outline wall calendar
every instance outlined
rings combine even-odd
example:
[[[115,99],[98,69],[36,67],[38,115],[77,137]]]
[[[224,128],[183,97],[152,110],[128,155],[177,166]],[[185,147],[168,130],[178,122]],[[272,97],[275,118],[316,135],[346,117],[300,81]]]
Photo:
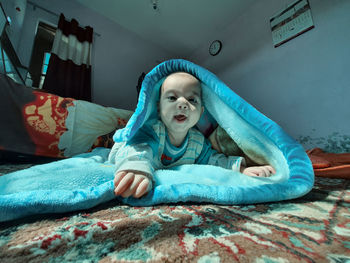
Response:
[[[308,0],[298,0],[289,5],[283,10],[277,13],[277,14],[270,18],[270,24],[271,28],[274,47],[277,47],[296,37],[313,28],[314,28],[313,20],[312,19],[310,6]]]

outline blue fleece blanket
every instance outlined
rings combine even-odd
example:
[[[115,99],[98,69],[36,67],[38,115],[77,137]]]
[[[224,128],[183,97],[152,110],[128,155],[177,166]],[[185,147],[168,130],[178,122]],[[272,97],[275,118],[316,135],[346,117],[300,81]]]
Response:
[[[247,204],[285,200],[300,197],[311,190],[314,180],[312,165],[302,146],[284,132],[276,123],[269,119],[237,95],[213,74],[201,67],[185,60],[169,60],[159,65],[147,74],[142,84],[137,108],[124,129],[118,130],[114,136],[116,142],[130,140],[144,124],[157,118],[157,102],[159,95],[159,88],[167,75],[180,71],[187,72],[195,76],[201,81],[206,114],[201,118],[213,119],[221,126],[244,153],[257,163],[269,163],[277,170],[276,174],[268,178],[250,177],[230,170],[208,165],[183,165],[166,170],[158,170],[154,175],[154,188],[147,195],[139,199],[117,197],[123,203],[138,206],[147,206],[165,203],[190,202],[208,202],[226,205]],[[36,166],[0,177],[0,221],[6,221],[34,214],[51,213],[59,213],[90,208],[102,203],[116,198],[113,193],[113,172],[115,168],[107,162],[109,149],[97,148],[93,152],[79,155],[69,159]]]

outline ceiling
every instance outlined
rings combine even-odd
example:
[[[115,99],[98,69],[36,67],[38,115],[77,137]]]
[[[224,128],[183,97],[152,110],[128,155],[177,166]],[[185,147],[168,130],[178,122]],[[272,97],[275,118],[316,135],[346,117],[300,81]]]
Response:
[[[207,45],[220,36],[220,32],[251,5],[254,0],[98,0],[77,0],[79,3],[92,9],[145,39],[150,41],[162,47],[173,55],[184,56],[189,56],[200,46]]]

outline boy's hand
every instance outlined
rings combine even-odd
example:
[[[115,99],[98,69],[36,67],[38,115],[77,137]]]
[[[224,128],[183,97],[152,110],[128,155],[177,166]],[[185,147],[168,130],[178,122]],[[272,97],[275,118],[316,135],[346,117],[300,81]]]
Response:
[[[270,175],[276,173],[275,169],[271,166],[270,165],[267,165],[263,166],[258,166],[246,167],[242,168],[241,173],[242,173],[249,176],[268,177],[272,176]]]
[[[132,196],[136,198],[139,198],[145,194],[150,188],[151,190],[152,183],[150,179],[145,175],[138,172],[130,171],[124,170],[126,171],[120,171],[115,174],[114,183],[115,188],[114,191],[115,195],[120,195],[123,197],[127,197]]]

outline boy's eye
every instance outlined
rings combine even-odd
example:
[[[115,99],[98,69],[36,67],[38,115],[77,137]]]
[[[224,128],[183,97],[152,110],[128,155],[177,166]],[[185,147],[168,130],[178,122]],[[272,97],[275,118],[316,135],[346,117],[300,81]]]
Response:
[[[176,101],[177,98],[174,96],[169,96],[168,99],[170,101]]]
[[[191,103],[198,103],[198,100],[194,98],[191,98],[187,100]]]

